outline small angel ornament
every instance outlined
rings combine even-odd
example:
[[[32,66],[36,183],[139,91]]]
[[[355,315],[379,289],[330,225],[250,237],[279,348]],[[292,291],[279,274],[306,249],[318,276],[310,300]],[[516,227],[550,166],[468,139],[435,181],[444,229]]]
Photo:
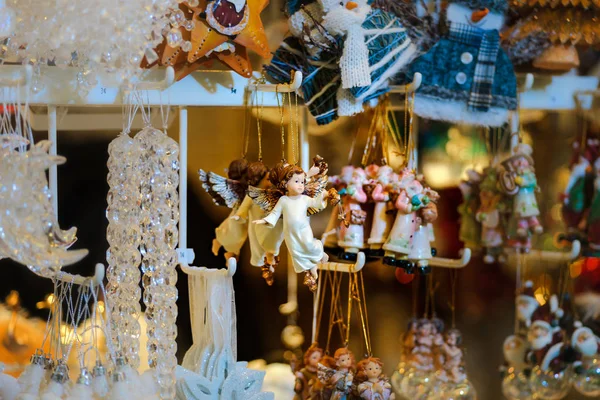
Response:
[[[295,372],[295,382],[294,391],[295,393],[294,400],[306,400],[314,398],[313,387],[317,380],[317,369],[324,353],[322,349],[315,344],[312,344],[305,353],[303,359],[303,367],[299,370]]]
[[[319,364],[318,369],[318,376],[320,381],[327,386],[332,387],[332,392],[330,400],[348,400],[351,390],[354,378],[355,359],[353,353],[346,348],[340,348],[334,353],[335,369],[327,367],[322,364]]]
[[[437,374],[438,379],[445,382],[451,382],[457,384],[463,382],[466,378],[463,366],[463,351],[459,346],[461,345],[462,337],[461,333],[456,329],[449,329],[445,335],[445,340],[440,349],[443,356],[443,361],[442,368]]]
[[[368,400],[388,400],[396,398],[392,392],[392,388],[388,378],[382,373],[383,364],[379,358],[369,357],[362,360],[357,364],[357,372],[355,380],[357,384],[357,391],[361,399]]]
[[[248,163],[246,159],[242,158],[231,162],[227,171],[228,178],[223,177],[215,173],[199,170],[199,178],[205,191],[212,197],[214,203],[221,206],[226,206],[232,210],[230,216],[234,216],[246,193],[247,187],[247,181]],[[225,258],[238,257],[241,249],[247,238],[248,230],[246,225],[234,220],[227,218],[215,230],[215,239],[213,240],[212,253],[216,256],[222,246],[225,250]]]
[[[283,225],[284,239],[291,256],[294,268],[297,273],[305,272],[304,284],[313,291],[317,289],[316,281],[318,276],[317,265],[322,262],[326,262],[328,257],[324,251],[322,242],[314,238],[309,217],[327,207],[327,199],[333,199],[337,202],[339,198],[335,190],[325,191],[325,187],[327,183],[326,162],[324,166],[322,172],[310,177],[306,183],[306,174],[299,166],[289,165],[279,171],[280,176],[276,177],[278,190],[267,190],[251,187],[248,194],[269,214],[262,219],[253,222],[254,224],[275,226],[280,217],[283,217]]]

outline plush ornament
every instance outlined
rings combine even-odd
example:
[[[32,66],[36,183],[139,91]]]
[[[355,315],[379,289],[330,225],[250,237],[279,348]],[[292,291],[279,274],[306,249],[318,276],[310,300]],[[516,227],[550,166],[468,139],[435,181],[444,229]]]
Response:
[[[324,11],[323,26],[330,34],[345,36],[343,53],[339,61],[343,89],[367,86],[371,84],[371,78],[369,72],[369,53],[367,45],[365,41],[365,33],[361,25],[365,20],[371,9],[366,0],[359,0],[355,1],[347,0],[320,0]]]
[[[508,6],[505,0],[460,0],[449,3],[446,13],[447,22],[449,26],[448,33],[425,54],[415,60],[410,66],[401,83],[411,80],[415,72],[422,73],[422,83],[416,94],[414,110],[417,115],[430,119],[485,126],[501,126],[508,120],[508,110],[515,110],[517,106],[516,91],[516,79],[512,65],[505,52],[501,49],[499,32],[504,22],[504,15]]]
[[[160,400],[159,391],[159,387],[157,384],[156,370],[150,369],[142,373],[139,379],[140,381],[140,390],[139,394],[141,399],[152,400]]]
[[[387,92],[387,85],[390,79],[409,63],[416,55],[417,50],[408,35],[399,18],[392,13],[377,9],[373,9],[368,15],[362,25],[369,54],[369,70],[371,81],[369,85],[361,87],[351,87],[350,90],[357,100],[363,102]]]
[[[107,400],[119,400],[126,399],[132,397],[132,393],[129,385],[123,372],[115,372],[112,376],[112,385],[107,397]]]

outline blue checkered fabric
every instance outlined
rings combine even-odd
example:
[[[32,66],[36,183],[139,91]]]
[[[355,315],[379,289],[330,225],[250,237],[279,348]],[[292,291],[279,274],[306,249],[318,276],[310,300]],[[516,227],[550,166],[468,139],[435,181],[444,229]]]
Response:
[[[497,58],[500,47],[500,38],[498,30],[483,30],[466,24],[452,23],[450,27],[449,37],[453,40],[479,48],[468,104],[469,111],[488,111],[492,103],[493,98],[492,93]]]

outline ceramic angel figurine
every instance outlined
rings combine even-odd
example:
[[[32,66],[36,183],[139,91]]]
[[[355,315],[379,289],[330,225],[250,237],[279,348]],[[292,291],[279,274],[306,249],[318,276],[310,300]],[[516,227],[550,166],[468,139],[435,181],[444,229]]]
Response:
[[[368,241],[371,250],[381,250],[383,245],[387,239],[391,230],[394,220],[394,214],[389,212],[387,205],[390,200],[390,194],[393,171],[391,167],[385,165],[378,168],[376,182],[371,197],[375,203],[372,227]]]
[[[305,400],[314,398],[313,387],[317,380],[317,369],[323,355],[323,350],[313,343],[304,354],[303,361],[304,366],[298,371],[295,372],[296,379],[294,389],[295,395],[293,400]]]
[[[253,202],[252,198],[247,194],[236,212],[231,218],[248,227],[247,228],[251,252],[251,265],[262,268],[262,276],[270,287],[274,281],[274,273],[279,261],[279,250],[283,240],[283,221],[278,221],[272,229],[265,226],[257,225],[248,222],[259,220],[266,216],[265,211]],[[270,175],[262,162],[257,162],[249,164],[248,171],[248,180],[252,186],[262,189],[267,189],[271,187],[270,177],[277,176],[276,171],[286,166],[283,164],[276,165]]]
[[[367,180],[365,171],[361,168],[355,168],[350,182],[342,193],[344,194],[342,201],[344,207],[344,211],[347,219],[346,224],[341,224],[340,231],[340,238],[338,242],[338,246],[344,249],[346,253],[356,254],[360,249],[364,248],[364,226],[366,219],[366,213],[360,206],[367,201],[367,196],[363,189],[363,185]]]
[[[463,370],[463,351],[459,346],[461,345],[462,337],[461,333],[456,329],[450,329],[445,335],[445,340],[441,348],[441,354],[443,355],[444,359],[442,367],[438,374],[438,379],[446,382],[459,383],[463,382],[466,378],[466,375]]]
[[[514,196],[513,203],[513,215],[516,219],[517,226],[516,233],[518,237],[525,238],[529,236],[531,232],[538,234],[543,233],[543,229],[537,217],[540,215],[535,193],[538,188],[535,173],[533,160],[531,156],[532,152],[531,146],[522,143],[516,146],[513,151],[513,155],[504,160],[501,164],[502,166],[499,177],[499,182],[504,191],[510,196]]]
[[[357,392],[361,399],[368,400],[388,400],[396,398],[392,392],[392,388],[388,378],[382,373],[383,364],[379,358],[369,357],[362,360],[357,364],[357,371],[355,381],[357,388]]]
[[[228,179],[212,172],[205,172],[203,169],[199,170],[199,177],[202,183],[202,187],[212,198],[214,203],[221,206],[226,206],[232,209],[230,216],[234,215],[246,194],[247,186],[247,179],[248,163],[246,159],[242,158],[231,162],[227,171]],[[225,252],[225,258],[238,257],[241,249],[247,238],[247,226],[231,219],[227,218],[215,230],[215,238],[212,245],[212,251],[215,256],[218,255],[220,248],[224,246]]]
[[[306,174],[299,166],[289,165],[276,172],[280,175],[274,178],[278,182],[277,189],[266,190],[250,187],[249,194],[257,204],[261,206],[268,214],[264,219],[253,221],[254,224],[276,226],[278,219],[283,216],[283,225],[284,239],[292,260],[294,268],[297,273],[305,272],[304,284],[314,291],[317,287],[316,282],[318,275],[318,264],[327,261],[328,257],[324,251],[322,242],[314,238],[309,217],[325,208],[330,198],[335,202],[340,200],[335,190],[325,191],[327,182],[327,166],[324,162],[323,171],[306,181]]]
[[[319,363],[318,373],[319,379],[325,384],[333,388],[330,400],[347,400],[351,391],[354,377],[355,359],[353,353],[346,348],[340,348],[334,353],[335,369],[329,368]]]

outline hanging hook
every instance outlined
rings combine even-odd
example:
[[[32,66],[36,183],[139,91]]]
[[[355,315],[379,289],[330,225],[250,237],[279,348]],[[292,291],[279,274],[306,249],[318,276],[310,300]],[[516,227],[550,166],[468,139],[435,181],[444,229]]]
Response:
[[[420,72],[417,72],[413,75],[413,79],[411,83],[404,85],[391,85],[389,92],[392,93],[401,93],[403,94],[416,92],[420,88],[422,81],[422,75]]]
[[[302,72],[298,71],[292,71],[292,81],[288,84],[276,84],[254,83],[250,83],[247,88],[252,91],[268,92],[287,93],[297,92],[302,84],[303,76]]]

